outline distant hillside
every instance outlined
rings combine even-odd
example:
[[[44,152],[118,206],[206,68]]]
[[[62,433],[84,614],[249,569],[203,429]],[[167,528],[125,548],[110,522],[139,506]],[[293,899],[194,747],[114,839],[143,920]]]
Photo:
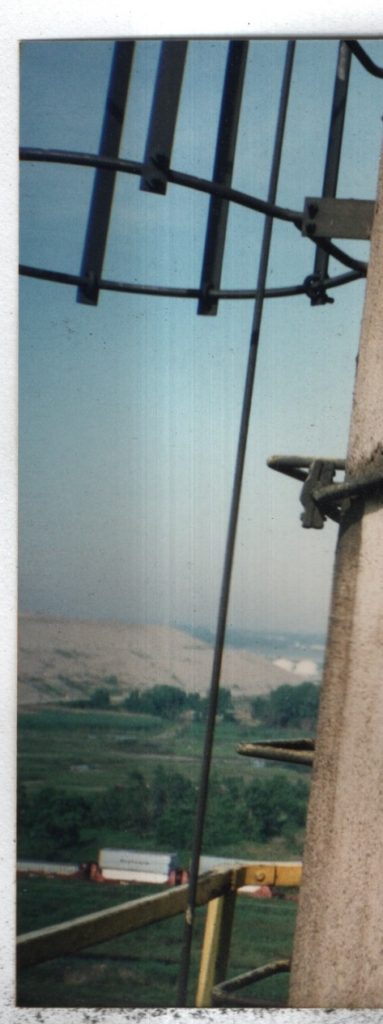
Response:
[[[117,622],[68,620],[23,614],[19,618],[19,684],[18,695],[20,703],[49,702],[89,695],[95,686],[108,685],[112,695],[121,695],[134,688],[143,689],[158,684],[178,685],[186,691],[197,691],[205,695],[209,687],[212,662],[212,646],[179,629],[152,625],[130,625]],[[251,651],[228,648],[224,653],[221,684],[231,690],[233,697],[249,696],[266,693],[283,683],[299,684],[303,678],[286,669],[276,666],[269,660]]]

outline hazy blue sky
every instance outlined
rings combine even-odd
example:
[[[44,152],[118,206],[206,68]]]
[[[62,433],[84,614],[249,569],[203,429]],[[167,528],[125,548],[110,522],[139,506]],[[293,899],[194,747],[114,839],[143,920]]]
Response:
[[[215,624],[247,355],[254,302],[221,302],[217,318],[197,317],[195,301],[101,293],[98,308],[78,305],[74,288],[20,278],[20,609],[77,617],[102,617],[147,622]],[[329,521],[323,531],[304,531],[300,524],[299,485],[266,469],[266,458],[272,453],[345,456],[364,289],[363,280],[333,292],[335,304],[313,308],[304,296],[266,302],[258,362],[230,606],[230,621],[239,628],[323,630],[326,622],[337,526]],[[21,102],[21,144],[97,152],[113,43],[97,42],[27,42],[22,47]],[[137,177],[119,176],[103,276],[142,283],[198,286],[209,198],[171,185],[165,198],[140,192]],[[94,171],[85,168],[21,164],[21,260],[26,264],[79,273]],[[278,201],[299,210],[306,195],[320,195],[338,42],[300,41],[297,46]],[[250,46],[233,185],[265,198],[285,48],[284,41],[256,41]],[[227,43],[204,40],[190,43],[171,166],[211,178]],[[365,198],[375,197],[383,108],[382,84],[353,62],[338,195]],[[142,160],[160,43],[143,41],[137,45],[120,155]],[[230,212],[222,286],[255,288],[263,217],[234,207]],[[291,225],[275,224],[268,285],[300,284],[313,267],[314,249]],[[373,58],[383,65],[383,41],[364,44]],[[348,251],[367,259],[367,244],[347,243]],[[342,273],[341,265],[331,261],[331,272]]]

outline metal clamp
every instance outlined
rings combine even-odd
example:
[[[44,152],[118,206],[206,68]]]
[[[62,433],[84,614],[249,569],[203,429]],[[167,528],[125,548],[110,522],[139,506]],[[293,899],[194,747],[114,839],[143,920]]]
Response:
[[[334,303],[334,298],[327,296],[326,287],[323,280],[316,274],[311,274],[304,279],[303,286],[308,297],[311,301],[311,305],[322,305],[331,303]]]
[[[300,500],[304,508],[301,518],[303,527],[319,529],[323,528],[326,518],[330,518],[338,524],[346,502],[382,490],[383,486],[383,472],[373,473],[333,483],[336,470],[345,470],[345,460],[295,456],[272,456],[266,461],[269,467],[298,480],[303,481],[303,486],[300,496]]]
[[[370,239],[375,203],[369,200],[349,199],[340,199],[336,197],[324,196],[322,197],[307,197],[305,201],[302,222],[302,234],[311,238],[329,238]]]

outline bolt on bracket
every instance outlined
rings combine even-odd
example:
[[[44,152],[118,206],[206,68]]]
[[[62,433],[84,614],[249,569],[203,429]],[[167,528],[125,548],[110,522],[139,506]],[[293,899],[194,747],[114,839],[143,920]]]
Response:
[[[312,238],[323,238],[370,239],[375,203],[369,200],[341,199],[329,197],[306,197],[304,207],[302,225],[302,234]]]

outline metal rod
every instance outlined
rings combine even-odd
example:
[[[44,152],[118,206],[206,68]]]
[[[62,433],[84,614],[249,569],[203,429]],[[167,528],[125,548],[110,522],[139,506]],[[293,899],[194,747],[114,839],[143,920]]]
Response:
[[[116,171],[112,174],[104,169],[98,169],[95,176],[80,274],[83,278],[88,278],[88,283],[79,287],[77,295],[77,302],[97,306],[98,298],[98,281],[101,276],[107,239],[115,185]],[[118,157],[127,97],[134,52],[134,42],[120,42],[115,44],[99,148],[100,155]]]
[[[233,979],[222,982],[213,988],[213,998],[216,994],[228,994],[236,991],[250,984],[264,980],[266,978],[282,972],[289,972],[291,964],[290,959],[282,959],[284,960],[275,961],[256,968],[237,976]]]
[[[235,40],[229,44],[218,131],[213,176],[213,180],[226,185],[231,185],[240,112],[248,49],[248,42]],[[200,286],[202,294],[198,306],[198,315],[216,315],[218,307],[218,299],[211,296],[211,287],[219,289],[221,277],[229,206],[226,200],[213,196],[210,201]]]
[[[162,194],[166,194],[167,182],[166,173],[170,166],[171,156],[187,50],[187,41],[170,40],[162,43],[144,158],[146,172],[140,183],[141,190]]]
[[[148,285],[100,279],[98,283],[98,290],[102,290],[162,297],[199,299],[201,295],[201,288],[188,288]],[[77,275],[19,264],[19,271],[20,275],[37,279],[58,283],[76,286],[86,286],[89,282],[88,278]],[[259,296],[256,289],[213,289],[208,293],[220,300],[244,300],[255,299]],[[293,297],[306,294],[306,285],[297,285],[278,288],[265,289],[264,299]],[[327,279],[323,283],[327,289],[338,287],[357,280],[362,276],[360,272],[357,271]]]
[[[354,270],[359,271],[365,276],[367,271],[367,264],[363,261],[358,260],[351,256],[350,256],[328,239],[318,238],[319,239],[314,239],[317,249],[323,251],[323,253],[330,255],[339,260],[343,264]],[[328,273],[327,269],[328,261],[327,259],[326,274]]]
[[[265,221],[259,267],[257,289],[259,296],[255,306],[250,343],[232,495],[221,588],[209,698],[208,711],[196,815],[188,895],[188,906],[186,910],[179,979],[178,1006],[186,1006],[197,882],[203,831],[206,810],[210,768],[223,652],[238,518],[245,458],[263,306],[263,294],[266,282],[273,223],[272,217],[267,217]],[[287,47],[268,193],[268,202],[274,205],[277,189],[295,46],[294,41],[289,41]]]
[[[341,500],[353,497],[366,495],[375,490],[382,489],[383,485],[383,474],[379,473],[368,476],[344,481],[316,488],[312,492],[314,500],[319,504],[323,503],[329,500]]]
[[[345,42],[341,41],[339,45],[329,133],[322,192],[323,197],[335,197],[339,170],[344,125],[351,59],[351,51]],[[321,248],[317,248],[315,257],[313,274],[321,280],[328,274],[329,255]],[[317,296],[312,298],[311,305],[323,304],[324,297]]]
[[[290,748],[277,743],[273,744],[260,743],[243,743],[236,748],[238,754],[245,756],[259,759],[295,763],[306,765],[312,765],[314,757],[314,749],[306,746],[301,749],[291,746]]]
[[[281,207],[218,183],[170,168],[167,173],[167,180],[172,183],[209,194],[216,195],[249,209],[292,223],[301,231],[303,220],[302,212]],[[145,166],[142,162],[81,152],[36,148],[38,147],[21,147],[19,152],[21,161],[56,163],[66,165],[71,165],[95,167],[139,176],[145,174]]]
[[[289,473],[290,470],[297,468],[310,468],[313,463],[319,460],[324,463],[331,463],[335,469],[345,470],[345,460],[333,458],[317,456],[283,455],[275,455],[268,458],[267,463],[268,467],[281,472]],[[299,480],[303,477],[297,477]]]
[[[301,232],[304,214],[272,204],[232,188],[182,172],[170,169],[167,174],[168,181],[181,186],[212,195],[216,195],[249,209],[291,223]],[[42,162],[102,168],[111,171],[115,170],[124,173],[140,175],[145,171],[144,165],[139,162],[79,152],[55,150],[45,150],[40,148],[22,147],[20,151],[20,160],[25,161]],[[315,237],[310,240],[319,248],[332,255],[347,266],[365,275],[367,270],[367,264],[356,260],[329,241]]]
[[[383,78],[383,68],[377,65],[369,56],[362,46],[356,40],[346,40],[347,45],[353,54],[366,70],[372,75],[379,78]]]

